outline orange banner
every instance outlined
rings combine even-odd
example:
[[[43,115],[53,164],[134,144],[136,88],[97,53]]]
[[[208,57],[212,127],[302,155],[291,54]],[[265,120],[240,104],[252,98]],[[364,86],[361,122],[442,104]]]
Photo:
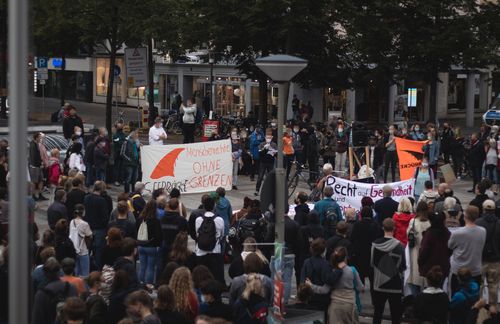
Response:
[[[405,180],[410,179],[414,176],[415,172],[415,168],[421,166],[421,161],[424,155],[423,151],[423,147],[428,141],[415,141],[396,137],[396,144],[398,159],[399,166],[400,176],[401,181]]]

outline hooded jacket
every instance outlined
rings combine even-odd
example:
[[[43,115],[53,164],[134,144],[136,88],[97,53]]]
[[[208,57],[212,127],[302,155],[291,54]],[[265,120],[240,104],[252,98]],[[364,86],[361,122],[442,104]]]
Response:
[[[218,202],[216,206],[216,210],[215,214],[221,217],[224,221],[224,235],[228,235],[229,229],[229,222],[232,215],[232,208],[230,202],[224,197],[220,197]]]
[[[404,247],[406,246],[408,241],[407,230],[410,222],[415,216],[415,214],[409,213],[411,214],[403,213],[395,213],[393,217],[394,223],[395,223],[394,234],[394,238],[398,240],[402,243]]]
[[[371,252],[371,265],[374,270],[374,290],[379,292],[394,293],[401,294],[403,287],[403,273],[406,268],[405,254],[403,245],[395,238],[384,237],[373,242]]]
[[[263,141],[264,143],[264,134],[260,131],[255,130],[250,136],[250,143],[249,141],[250,151],[253,159],[255,160],[259,160],[259,146]]]

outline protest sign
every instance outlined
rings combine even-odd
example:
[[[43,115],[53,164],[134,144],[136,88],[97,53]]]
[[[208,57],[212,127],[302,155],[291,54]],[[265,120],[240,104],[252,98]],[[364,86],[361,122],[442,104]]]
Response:
[[[423,151],[423,147],[428,141],[415,141],[396,137],[395,141],[396,145],[399,164],[399,171],[401,180],[406,180],[414,177],[415,169],[421,165],[421,161],[424,155]]]
[[[404,197],[413,196],[414,188],[414,179],[406,180],[398,182],[383,184],[375,184],[356,182],[332,176],[327,178],[326,185],[331,186],[334,192],[332,197],[340,206],[343,212],[348,208],[354,208],[358,212],[361,208],[361,199],[366,196],[371,198],[374,202],[383,198],[383,187],[386,185],[393,187],[392,198],[397,201]]]
[[[146,186],[146,189],[152,191],[163,187],[167,192],[174,188],[178,188],[183,193],[195,193],[215,191],[219,186],[231,191],[232,186],[232,156],[231,143],[228,138],[227,140],[188,144],[172,145],[163,145],[145,146],[141,147],[142,179]]]

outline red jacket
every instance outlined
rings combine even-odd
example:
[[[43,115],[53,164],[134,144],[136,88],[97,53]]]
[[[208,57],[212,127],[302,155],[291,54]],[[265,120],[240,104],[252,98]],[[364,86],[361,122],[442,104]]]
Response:
[[[405,248],[406,246],[408,241],[407,230],[411,219],[415,218],[415,214],[411,213],[412,214],[400,213],[396,212],[393,216],[393,218],[395,225],[394,233],[394,237],[402,243]]]

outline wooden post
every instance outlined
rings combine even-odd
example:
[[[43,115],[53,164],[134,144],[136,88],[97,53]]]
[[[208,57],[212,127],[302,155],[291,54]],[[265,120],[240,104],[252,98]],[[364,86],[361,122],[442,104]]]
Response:
[[[350,175],[349,180],[353,178],[354,173],[354,169],[353,152],[353,148],[351,147],[350,146],[348,152],[349,156],[349,171]]]
[[[365,146],[365,154],[366,164],[368,168],[372,168],[372,166],[370,164],[370,155],[369,157],[370,151],[369,146]]]

